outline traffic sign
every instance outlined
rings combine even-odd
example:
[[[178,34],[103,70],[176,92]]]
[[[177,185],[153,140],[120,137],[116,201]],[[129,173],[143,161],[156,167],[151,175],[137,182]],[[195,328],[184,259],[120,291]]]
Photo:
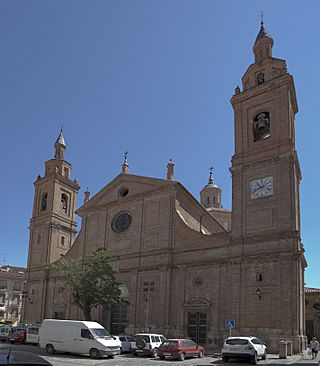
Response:
[[[235,320],[226,320],[225,324],[226,322],[226,326],[228,330],[229,329],[230,330],[235,328]]]

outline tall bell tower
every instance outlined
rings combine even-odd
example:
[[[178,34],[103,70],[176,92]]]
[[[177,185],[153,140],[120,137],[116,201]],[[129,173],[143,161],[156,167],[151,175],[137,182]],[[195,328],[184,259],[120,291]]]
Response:
[[[270,336],[270,328],[273,332],[272,342],[283,337],[294,341],[294,349],[298,350],[304,338],[304,269],[306,265],[303,246],[300,237],[300,212],[299,187],[301,175],[295,144],[295,115],[298,110],[293,76],[288,73],[285,60],[272,57],[273,38],[267,33],[262,20],[261,27],[253,46],[254,63],[250,65],[242,78],[242,90],[237,87],[231,101],[234,110],[235,152],[232,158],[232,224],[230,240],[234,247],[241,248],[243,276],[242,323],[244,333],[258,334],[266,339]],[[256,310],[253,314],[246,313],[246,309],[256,301]],[[260,328],[255,328],[258,323]]]
[[[43,177],[39,175],[34,183],[35,191],[32,217],[30,221],[30,237],[28,263],[28,270],[56,261],[68,251],[72,245],[74,241],[76,233],[76,220],[75,213],[79,186],[76,180],[71,180],[71,164],[64,160],[64,154],[66,147],[62,129],[54,145],[55,151],[54,158],[49,160],[45,163],[45,173]]]
[[[242,92],[238,86],[231,100],[234,111],[235,135],[235,153],[232,159],[233,191],[232,226],[232,237],[246,237],[261,232],[277,233],[281,232],[294,233],[299,237],[300,231],[299,183],[301,178],[299,163],[295,147],[295,115],[298,109],[293,78],[287,71],[286,61],[272,57],[273,38],[265,31],[263,22],[253,47],[255,62],[249,66],[242,79]]]

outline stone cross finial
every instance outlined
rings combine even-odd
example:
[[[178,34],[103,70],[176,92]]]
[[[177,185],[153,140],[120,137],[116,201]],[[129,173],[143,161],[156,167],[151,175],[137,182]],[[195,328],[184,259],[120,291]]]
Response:
[[[124,154],[124,162],[122,166],[122,172],[123,174],[127,174],[128,172],[129,165],[128,162],[128,152],[127,150]]]

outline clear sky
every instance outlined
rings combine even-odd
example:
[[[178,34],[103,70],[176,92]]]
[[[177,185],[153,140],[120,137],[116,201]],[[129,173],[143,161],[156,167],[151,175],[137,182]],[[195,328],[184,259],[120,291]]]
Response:
[[[230,99],[245,70],[253,60],[252,46],[259,29],[261,6],[261,0],[110,0],[106,1],[62,0],[32,1],[1,0],[0,5],[0,91],[1,155],[0,263],[26,266],[30,223],[34,191],[33,182],[39,174],[44,175],[44,162],[54,156],[54,145],[62,123],[67,147],[65,158],[73,165],[73,178],[77,178],[81,187],[78,200],[81,205],[86,187],[94,194],[100,190],[120,172],[124,151],[129,150],[130,173],[164,178],[169,157],[175,161],[175,176],[196,198],[208,179],[208,168],[213,165],[215,182],[223,188],[223,206],[231,209],[231,177],[229,171],[234,146],[233,115]],[[301,184],[301,203],[302,237],[307,257],[306,284],[311,287],[320,287],[319,211],[319,193],[315,185],[319,183],[319,117],[315,111],[320,104],[319,95],[320,82],[319,65],[320,54],[319,39],[320,1],[265,0],[263,5],[265,26],[274,39],[273,56],[287,60],[288,70],[294,76],[299,108],[296,118],[296,138],[303,178]]]

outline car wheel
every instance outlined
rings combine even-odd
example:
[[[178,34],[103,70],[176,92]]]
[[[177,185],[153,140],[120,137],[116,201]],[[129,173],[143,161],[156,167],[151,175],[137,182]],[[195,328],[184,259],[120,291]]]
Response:
[[[158,349],[156,348],[154,348],[152,352],[152,356],[153,358],[157,358],[158,354]]]
[[[204,355],[203,351],[200,351],[198,355],[199,358],[203,358],[204,356]]]
[[[138,349],[143,349],[146,345],[146,341],[144,339],[140,338],[138,340],[137,338],[136,344]]]
[[[225,356],[222,356],[222,361],[224,362],[228,362],[229,358]]]
[[[51,344],[47,344],[46,347],[46,353],[50,355],[56,354],[55,353],[55,349],[53,345]]]
[[[139,354],[135,351],[134,351],[131,353],[135,356],[139,356]]]
[[[251,363],[255,365],[257,364],[257,354],[256,353],[252,356],[251,361]]]
[[[159,356],[160,361],[161,360],[164,360],[165,358],[165,356]]]
[[[89,353],[91,358],[93,359],[97,359],[100,358],[100,353],[97,349],[93,348],[91,349],[90,349]]]
[[[262,357],[262,360],[267,360],[267,351],[265,351]]]
[[[110,359],[113,359],[114,357],[114,355],[113,355],[106,356]]]
[[[181,361],[184,361],[185,359],[185,354],[184,353],[180,353],[179,356],[179,358],[177,358]]]
[[[120,353],[118,354],[122,354],[123,352],[122,347],[120,347]]]

